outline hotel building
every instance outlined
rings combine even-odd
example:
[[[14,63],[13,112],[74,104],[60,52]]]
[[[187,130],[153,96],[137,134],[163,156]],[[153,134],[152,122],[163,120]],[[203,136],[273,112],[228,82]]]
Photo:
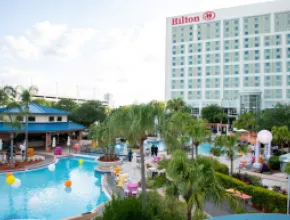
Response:
[[[190,14],[167,18],[166,31],[166,100],[181,97],[192,107],[192,113],[199,116],[202,108],[211,104],[216,104],[222,106],[228,114],[234,116],[248,111],[253,112],[261,109],[270,108],[279,103],[290,103],[290,0],[276,0],[257,4]]]

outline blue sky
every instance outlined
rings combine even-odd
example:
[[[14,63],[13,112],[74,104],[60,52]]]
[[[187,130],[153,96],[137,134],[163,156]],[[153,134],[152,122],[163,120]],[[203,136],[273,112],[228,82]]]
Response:
[[[164,100],[165,62],[165,25],[166,17],[183,14],[258,2],[262,0],[201,0],[119,0],[51,0],[47,1],[41,0],[0,0],[0,83],[27,86],[31,84],[38,85],[40,94],[51,95],[56,95],[56,82],[58,86],[58,95],[76,97],[76,86],[79,85],[79,98],[93,98],[93,91],[96,90],[96,98],[102,98],[104,93],[109,92],[113,94],[116,106],[137,102],[145,102],[153,99]]]

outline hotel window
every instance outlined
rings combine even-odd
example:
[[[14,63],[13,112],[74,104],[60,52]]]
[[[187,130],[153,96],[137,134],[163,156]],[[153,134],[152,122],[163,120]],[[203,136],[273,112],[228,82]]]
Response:
[[[264,59],[267,60],[272,59],[270,60],[275,59],[281,59],[282,57],[282,49],[280,48],[277,48],[273,49],[265,49],[264,52]]]
[[[49,116],[49,122],[54,122],[55,119],[54,116]]]
[[[227,88],[235,88],[239,87],[239,78],[237,77],[228,77],[224,78],[224,87]]]
[[[58,116],[57,119],[58,122],[61,122],[62,120],[62,116]]]
[[[192,56],[188,56],[188,65],[193,65],[202,64],[202,55],[190,55]]]
[[[260,77],[258,76],[246,76],[248,77],[244,77],[244,87],[259,87],[260,85]]]
[[[239,90],[225,90],[224,93],[224,98],[227,99],[237,99],[239,96]]]
[[[227,52],[225,53],[224,54],[224,61],[225,63],[234,62],[239,62],[239,52]]]
[[[250,38],[245,38],[244,41],[244,48],[249,48],[260,47],[260,37],[252,37]]]
[[[211,39],[220,38],[220,22],[218,21],[219,22],[215,22],[199,24],[197,26],[197,34],[198,40],[207,40]]]
[[[276,34],[278,35],[274,35],[266,36],[264,38],[264,45],[265,47],[272,46],[280,46],[282,43],[282,38],[281,34]]]
[[[202,74],[202,67],[200,66],[196,67],[189,67],[188,70],[188,76],[192,77],[192,76],[196,77],[197,76],[201,76]]]
[[[271,99],[275,98],[274,99],[278,98],[282,98],[282,90],[280,89],[265,89],[264,92],[264,98],[267,99]]]
[[[286,58],[290,58],[290,48],[286,48]]]
[[[234,50],[239,49],[239,40],[237,39],[233,40],[225,40],[224,43],[224,50]]]
[[[210,91],[206,91],[205,94],[205,98],[208,99],[219,99],[220,97],[220,91],[218,90],[212,90]]]
[[[286,71],[289,72],[290,72],[290,62],[289,60],[286,64]]]
[[[269,33],[270,31],[270,15],[264,15],[260,16],[256,16],[248,17],[244,18],[244,35],[250,35],[264,33]]]
[[[171,94],[171,98],[173,99],[180,98],[178,97],[183,98],[184,98],[184,92],[182,91],[172,91]]]
[[[287,34],[286,40],[286,44],[290,45],[290,34]]]
[[[28,116],[28,121],[31,122],[35,122],[36,118],[35,120],[35,116]]]
[[[217,66],[206,66],[206,76],[209,76],[220,75],[220,67],[219,65]]]
[[[282,62],[278,61],[279,62],[266,62],[264,65],[264,72],[267,73],[278,73],[282,72]]]
[[[276,75],[278,76],[265,76],[264,79],[264,86],[267,87],[278,86],[282,86],[282,76],[280,75]]]
[[[194,99],[201,99],[201,92],[199,91],[189,91],[188,94],[188,99],[191,99],[189,100]]]
[[[224,65],[224,75],[238,75],[239,73],[239,65]]]
[[[224,38],[235,37],[239,36],[239,19],[230,19],[232,20],[228,20],[224,21]]]
[[[212,51],[216,51],[220,50],[220,41],[212,41],[210,42],[206,42],[206,51],[209,51],[207,52]]]
[[[206,54],[206,64],[217,63],[221,62],[220,61],[220,54],[218,53],[213,53],[209,54]]]
[[[286,12],[278,13],[275,14],[275,32],[279,32],[290,31],[290,11]]]
[[[192,43],[188,45],[188,53],[198,53],[202,52],[202,43]]]
[[[248,64],[244,64],[244,73],[247,74],[253,74],[260,73],[260,68],[261,70],[260,65],[260,63],[252,63]]]

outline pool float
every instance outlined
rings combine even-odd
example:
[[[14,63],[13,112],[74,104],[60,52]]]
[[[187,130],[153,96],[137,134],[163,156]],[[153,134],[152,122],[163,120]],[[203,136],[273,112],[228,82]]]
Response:
[[[10,177],[9,175],[6,179],[6,183],[9,185],[12,185],[16,180],[16,179],[12,174]]]
[[[66,180],[65,183],[65,187],[71,187],[72,183],[71,180]]]

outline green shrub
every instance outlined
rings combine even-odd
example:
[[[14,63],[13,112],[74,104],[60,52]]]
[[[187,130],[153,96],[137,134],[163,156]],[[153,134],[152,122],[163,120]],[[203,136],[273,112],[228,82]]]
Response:
[[[167,180],[166,175],[158,175],[154,180],[153,187],[156,188],[160,188],[162,187],[166,184]]]
[[[159,161],[158,165],[158,169],[161,170],[162,169],[166,169],[167,168],[170,161],[171,160],[165,159],[161,159],[163,160]]]
[[[214,164],[214,168],[216,172],[222,173],[228,175],[229,173],[229,168],[228,166],[224,164],[219,162],[218,160],[214,159],[213,160]]]
[[[234,188],[242,192],[251,196],[252,196],[252,201],[255,207],[259,209],[264,210],[268,212],[273,212],[286,213],[287,207],[287,196],[279,194],[279,193],[260,187],[249,185],[246,184],[241,181],[234,178],[217,172],[216,174],[225,188]],[[278,208],[277,204],[279,204]]]
[[[271,169],[274,170],[280,170],[280,165],[279,156],[272,156],[269,160],[269,164]]]
[[[166,209],[164,198],[160,196],[157,192],[148,192],[146,201],[147,201],[146,211],[142,211],[142,194],[137,198],[129,197],[122,199],[118,199],[114,198],[107,204],[105,206],[102,216],[95,219],[96,220],[126,220],[130,219],[155,220],[184,220],[185,218],[178,213],[172,213],[170,210]]]

